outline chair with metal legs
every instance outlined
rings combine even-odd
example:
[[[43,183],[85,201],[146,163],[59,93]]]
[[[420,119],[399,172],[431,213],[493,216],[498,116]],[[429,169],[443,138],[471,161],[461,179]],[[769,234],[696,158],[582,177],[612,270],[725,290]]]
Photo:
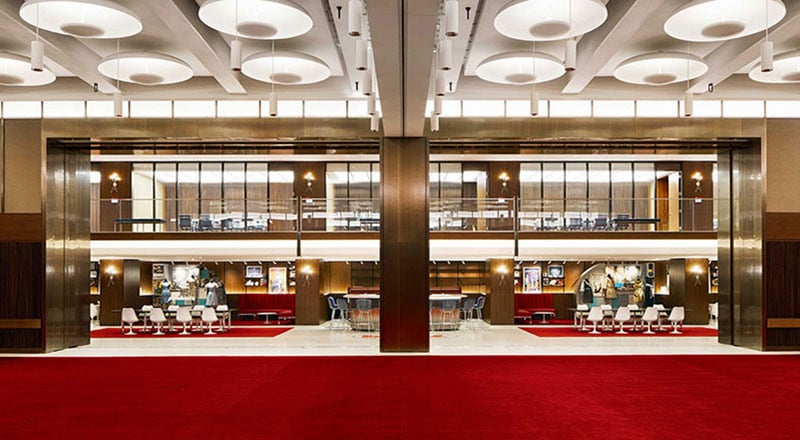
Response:
[[[347,329],[348,325],[349,314],[349,310],[347,300],[344,298],[336,298],[336,306],[340,313],[340,317],[342,321],[342,329]]]
[[[362,329],[366,324],[367,330],[371,332],[373,328],[372,311],[372,302],[368,299],[362,299],[356,299],[356,308],[358,313],[357,326]]]
[[[478,319],[481,326],[483,326],[483,322],[482,311],[485,305],[486,297],[483,293],[477,299],[475,304],[474,309],[477,315],[477,319]]]
[[[465,327],[471,326],[473,319],[474,312],[474,308],[476,304],[476,300],[473,298],[465,298],[462,305],[461,310],[463,316]]]
[[[443,330],[447,328],[453,329],[454,327],[457,328],[458,322],[458,300],[441,300],[440,326],[440,330]]]
[[[339,319],[342,319],[342,312],[337,305],[336,298],[328,294],[326,298],[327,302],[330,312],[331,310],[331,317],[328,323],[328,328],[332,331],[337,322],[336,316],[339,311]]]

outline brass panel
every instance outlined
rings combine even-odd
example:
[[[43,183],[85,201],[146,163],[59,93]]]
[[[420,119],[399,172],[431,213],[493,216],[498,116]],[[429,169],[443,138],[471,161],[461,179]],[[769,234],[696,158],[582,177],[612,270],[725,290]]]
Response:
[[[800,328],[800,318],[769,318],[767,321],[767,328]]]
[[[40,319],[0,319],[0,329],[40,329],[42,323]]]
[[[733,179],[732,178],[732,151],[723,151],[718,154],[717,160],[718,172],[717,190],[718,204],[718,251],[717,249],[719,272],[718,301],[719,306],[718,327],[718,342],[733,345],[733,309],[732,305],[733,273],[733,237],[732,232],[733,204],[731,200]]]
[[[4,201],[3,212],[10,213],[42,213],[42,169],[43,147],[41,133],[41,120],[5,120],[3,138],[5,153],[3,161],[4,165]]]
[[[89,344],[89,333],[90,329],[89,310],[90,295],[88,282],[89,276],[90,252],[90,155],[87,149],[70,149],[65,152],[65,236],[64,247],[65,251],[64,270],[65,338],[65,346],[70,347]]]
[[[67,278],[65,268],[66,208],[65,201],[67,197],[65,177],[65,153],[63,149],[50,148],[47,155],[45,207],[44,206],[46,244],[45,251],[46,268],[45,299],[44,305],[45,311],[44,333],[45,337],[45,351],[49,352],[66,348],[65,333],[65,294]]]
[[[380,266],[381,296],[380,321],[380,348],[382,352],[429,352],[429,315],[428,311],[429,279],[428,269],[429,249],[429,159],[427,138],[385,138],[381,146],[380,178],[381,196]]]

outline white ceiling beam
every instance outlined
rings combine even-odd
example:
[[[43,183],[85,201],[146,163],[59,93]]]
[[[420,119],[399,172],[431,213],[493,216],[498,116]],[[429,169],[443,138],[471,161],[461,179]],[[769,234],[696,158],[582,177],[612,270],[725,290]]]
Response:
[[[401,25],[403,9],[403,0],[370,0],[367,10],[370,26],[373,31],[371,35],[374,51],[373,55],[381,108],[384,136],[391,137],[400,137],[404,136],[403,89],[403,34]]]
[[[182,45],[191,51],[222,87],[230,94],[247,94],[246,90],[239,80],[238,74],[232,71],[229,66],[230,48],[221,35],[216,31],[206,26],[198,17],[199,5],[193,0],[152,1],[150,6],[163,23],[167,26],[180,41]]]
[[[406,137],[418,137],[423,135],[426,118],[425,112],[431,81],[431,67],[434,62],[433,53],[436,43],[436,28],[439,12],[439,2],[428,0],[406,0],[405,38],[404,65],[405,70],[404,89],[405,97],[404,114],[405,124],[404,128]]]
[[[567,83],[562,90],[562,94],[577,94],[582,92],[588,85],[606,66],[618,51],[632,40],[637,32],[648,17],[666,2],[666,0],[617,0],[608,4],[608,18],[599,28],[580,38],[578,46],[577,69],[571,74]]]
[[[761,44],[765,41],[764,31],[750,36],[728,41],[721,45],[704,59],[709,67],[708,73],[690,83],[689,92],[697,94],[705,93],[708,89],[708,84],[717,85],[730,77],[740,70],[760,57]],[[777,46],[797,36],[800,25],[800,2],[786,2],[787,13],[783,20],[770,29],[770,40]]]
[[[45,57],[51,60],[66,69],[86,83],[91,86],[97,85],[99,91],[106,94],[111,94],[118,90],[114,84],[97,70],[97,65],[101,62],[101,57],[78,40],[72,37],[46,32],[40,34],[39,40],[45,45]],[[36,31],[19,17],[19,4],[15,2],[0,2],[0,27],[6,35],[21,42],[28,43],[36,38]]]

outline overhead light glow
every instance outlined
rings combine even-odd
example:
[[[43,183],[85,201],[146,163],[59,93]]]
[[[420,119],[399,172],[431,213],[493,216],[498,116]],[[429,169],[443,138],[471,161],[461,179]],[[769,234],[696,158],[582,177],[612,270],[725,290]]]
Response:
[[[720,41],[738,38],[760,32],[782,20],[786,13],[786,8],[781,0],[696,0],[686,4],[680,8],[668,18],[664,25],[664,31],[669,35],[680,40],[697,42]]]
[[[564,67],[561,61],[551,55],[539,52],[520,52],[508,52],[492,56],[482,61],[476,69],[476,75],[486,81],[503,84],[520,85],[546,82],[558,78],[564,74]]]
[[[208,26],[220,32],[241,37],[253,39],[270,40],[293,38],[307,33],[313,26],[313,22],[309,14],[299,6],[289,0],[206,0],[199,8],[199,18]],[[237,1],[238,1],[238,21],[237,18]]]
[[[48,31],[80,38],[112,39],[129,37],[138,34],[142,29],[142,24],[139,18],[129,10],[112,1],[100,0],[27,0],[20,7],[19,13],[21,18],[31,25]]]
[[[31,59],[18,55],[4,52],[0,52],[0,85],[5,86],[39,86],[49,84],[55,81],[55,75],[49,70],[45,68],[40,72],[31,70]]]
[[[795,83],[800,82],[800,50],[781,54],[775,57],[773,64],[773,68],[771,72],[764,72],[760,64],[753,67],[748,76],[755,81],[765,83]]]
[[[316,57],[296,52],[278,52],[264,51],[251,55],[245,59],[242,66],[242,72],[247,76],[253,79],[264,82],[285,85],[297,85],[317,83],[326,79],[330,76],[331,72],[327,65]]]
[[[706,73],[708,68],[705,62],[698,57],[676,52],[659,52],[632,57],[620,64],[614,71],[614,76],[619,80],[627,83],[658,86],[671,84],[696,78]]]
[[[581,35],[595,29],[605,22],[608,13],[604,3],[599,0],[572,0],[564,1],[542,0],[516,0],[511,2],[499,11],[494,20],[494,26],[497,31],[508,37],[520,40],[531,41],[547,41],[560,40]]]
[[[174,57],[165,54],[142,52],[124,52],[104,58],[98,66],[98,71],[106,77],[122,81],[144,85],[158,85],[179,83],[190,79],[193,75],[192,69],[184,62]]]

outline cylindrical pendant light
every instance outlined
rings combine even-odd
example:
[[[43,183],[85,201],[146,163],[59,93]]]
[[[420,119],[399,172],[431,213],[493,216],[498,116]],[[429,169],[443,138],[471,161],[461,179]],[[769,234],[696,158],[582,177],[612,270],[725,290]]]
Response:
[[[42,72],[44,69],[43,59],[44,57],[44,46],[42,42],[38,40],[33,40],[35,41],[31,41],[31,70],[38,72]]]
[[[362,32],[362,5],[360,0],[349,0],[348,5],[348,35],[355,37],[361,36]]]
[[[442,114],[443,102],[443,98],[444,97],[436,95],[438,96],[434,96],[434,104],[433,113],[437,115],[441,115]]]
[[[373,79],[371,70],[363,70],[362,88],[362,92],[364,96],[369,96],[373,94]]]
[[[271,93],[270,93],[268,98],[269,110],[269,116],[272,117],[276,117],[278,114],[278,105],[277,94],[273,92]]]
[[[458,36],[459,32],[459,2],[456,0],[447,0],[445,4],[445,35],[448,37],[454,37]]]
[[[684,96],[684,116],[687,117],[691,117],[693,114],[693,94],[690,92],[686,92]]]
[[[379,125],[380,121],[379,122],[379,117],[376,113],[371,116],[370,125],[370,130],[376,133],[379,129]]]
[[[565,71],[574,71],[576,68],[577,42],[574,38],[566,40],[565,63]]]
[[[367,113],[370,115],[375,115],[376,113],[376,98],[374,94],[373,94],[368,97],[367,102]]]
[[[438,96],[444,96],[446,92],[446,80],[445,75],[443,71],[438,71],[437,69],[435,80],[435,94]]]
[[[368,44],[364,39],[358,39],[356,42],[355,66],[356,70],[362,71],[367,70],[368,49],[367,50]]]
[[[538,93],[534,90],[535,91],[531,91],[530,98],[530,113],[532,117],[538,116],[539,112],[539,104],[540,98]]]
[[[430,126],[431,132],[438,132],[439,130],[439,116],[437,115],[433,112],[431,112],[430,117]]]
[[[231,70],[236,71],[241,71],[242,59],[242,44],[241,40],[236,39],[236,40],[231,41],[230,52],[230,66]]]
[[[452,51],[452,41],[448,39],[443,39],[439,41],[438,54],[438,65],[440,70],[448,71],[452,69],[453,56]]]
[[[121,92],[113,92],[113,98],[114,116],[118,118],[123,117],[123,101]]]
[[[769,72],[773,71],[774,47],[773,42],[769,41],[765,41],[761,47],[761,72]]]

